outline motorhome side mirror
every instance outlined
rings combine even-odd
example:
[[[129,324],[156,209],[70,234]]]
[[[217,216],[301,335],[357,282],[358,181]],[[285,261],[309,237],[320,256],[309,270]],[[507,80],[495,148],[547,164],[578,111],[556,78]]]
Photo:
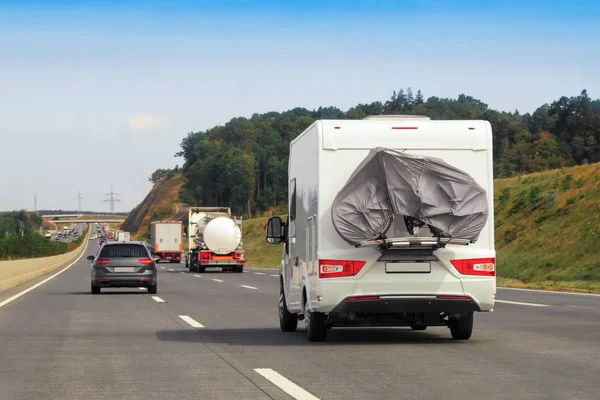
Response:
[[[267,242],[273,244],[277,244],[281,243],[284,239],[282,235],[282,222],[280,217],[271,217],[267,224],[267,231],[266,238]]]
[[[87,260],[92,261],[94,260],[94,256],[93,255],[89,255],[88,257],[87,255]]]

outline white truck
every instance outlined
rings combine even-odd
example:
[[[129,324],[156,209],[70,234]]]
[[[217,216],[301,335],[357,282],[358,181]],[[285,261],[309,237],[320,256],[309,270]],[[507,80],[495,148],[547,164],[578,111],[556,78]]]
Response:
[[[267,241],[272,244],[285,243],[280,268],[279,318],[281,331],[295,331],[299,320],[305,320],[308,341],[323,341],[329,328],[340,326],[409,326],[414,330],[423,330],[430,326],[448,326],[455,340],[468,340],[472,333],[474,312],[492,312],[496,296],[493,197],[492,131],[488,121],[434,121],[418,116],[380,116],[357,120],[318,120],[291,142],[288,172],[289,192],[289,216],[286,222],[275,216],[267,223]]]
[[[149,247],[154,255],[158,256],[161,259],[158,261],[168,261],[172,263],[178,263],[182,260],[183,246],[183,232],[182,223],[179,221],[155,221],[151,223],[149,239],[150,244]]]
[[[231,271],[242,274],[245,263],[241,229],[242,219],[231,215],[231,209],[227,207],[189,207],[188,214],[188,227],[187,232],[189,240],[189,245],[186,257],[186,266],[192,272],[204,272],[206,267],[220,267],[224,271]]]
[[[119,231],[117,240],[120,241],[130,241],[130,232],[123,231]]]

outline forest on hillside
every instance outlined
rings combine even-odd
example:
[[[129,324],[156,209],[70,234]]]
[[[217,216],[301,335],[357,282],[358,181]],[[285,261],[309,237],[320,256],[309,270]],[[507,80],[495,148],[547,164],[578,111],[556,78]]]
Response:
[[[432,97],[425,99],[420,90],[415,93],[409,88],[395,92],[388,101],[357,105],[346,111],[333,107],[321,107],[316,110],[297,108],[283,112],[270,112],[253,115],[249,118],[235,117],[222,126],[216,126],[205,131],[191,132],[181,141],[181,151],[175,155],[184,159],[183,166],[179,169],[186,180],[181,193],[181,200],[191,205],[229,205],[239,214],[254,216],[285,201],[287,188],[287,166],[290,142],[317,119],[362,119],[368,115],[407,114],[427,115],[432,119],[481,119],[490,121],[493,131],[494,170],[496,179],[567,166],[578,165],[600,161],[600,99],[592,100],[585,89],[577,96],[563,97],[549,104],[542,105],[532,113],[506,112],[494,110],[481,100],[462,94],[455,99]],[[167,175],[172,171],[160,170],[157,175]]]

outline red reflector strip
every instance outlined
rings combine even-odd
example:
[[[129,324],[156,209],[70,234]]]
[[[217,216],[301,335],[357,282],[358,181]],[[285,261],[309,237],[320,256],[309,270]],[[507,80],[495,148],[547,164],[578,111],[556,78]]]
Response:
[[[362,296],[358,297],[350,297],[345,300],[347,301],[366,301],[379,300],[380,297],[378,296]]]
[[[441,295],[436,297],[438,298],[436,299],[445,300],[460,300],[467,301],[471,300],[471,298],[466,296],[459,296],[445,295]]]
[[[336,126],[336,127],[333,128],[335,129],[340,129],[340,126]]]
[[[393,130],[414,130],[418,129],[418,127],[392,127]]]
[[[470,127],[467,129],[471,130],[475,130],[475,128],[474,127]]]

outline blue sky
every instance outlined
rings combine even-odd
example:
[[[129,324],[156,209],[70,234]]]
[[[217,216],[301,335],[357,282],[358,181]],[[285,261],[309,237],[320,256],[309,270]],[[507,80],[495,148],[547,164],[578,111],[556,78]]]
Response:
[[[422,90],[425,96],[455,97],[462,92],[481,99],[494,108],[532,112],[536,107],[564,95],[576,95],[585,87],[593,98],[600,98],[600,2],[596,1],[383,1],[312,1],[38,1],[0,1],[0,187],[19,188],[0,193],[0,210],[33,207],[33,195],[38,196],[38,208],[77,208],[77,191],[83,192],[85,209],[107,210],[103,195],[113,186],[123,197],[118,209],[127,211],[143,199],[150,187],[147,177],[158,167],[169,168],[183,161],[173,157],[182,138],[190,131],[203,130],[228,121],[232,117],[302,106],[309,108],[331,105],[346,109],[357,103],[388,99],[393,90],[409,87]]]

